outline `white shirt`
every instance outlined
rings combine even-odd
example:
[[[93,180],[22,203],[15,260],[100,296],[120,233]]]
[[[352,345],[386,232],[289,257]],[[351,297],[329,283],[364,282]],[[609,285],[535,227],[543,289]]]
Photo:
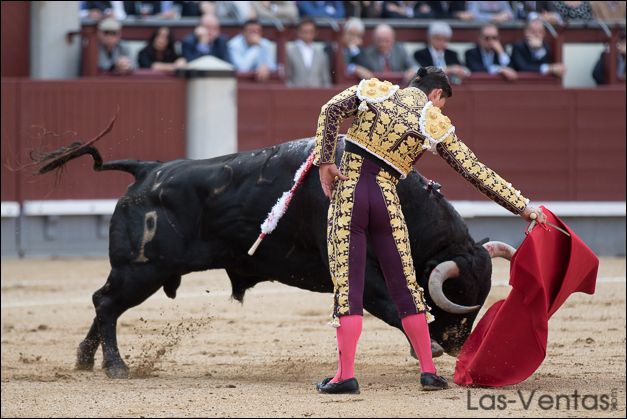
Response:
[[[440,52],[436,50],[432,47],[430,45],[429,50],[431,54],[433,62],[433,65],[442,69],[446,69],[447,65],[446,64],[444,55],[445,53],[444,51]]]

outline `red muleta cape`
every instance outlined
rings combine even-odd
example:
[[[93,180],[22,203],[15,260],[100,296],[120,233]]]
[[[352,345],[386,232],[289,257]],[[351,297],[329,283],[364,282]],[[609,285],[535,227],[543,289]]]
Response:
[[[494,303],[476,326],[460,351],[455,368],[454,381],[457,385],[468,386],[499,387],[516,384],[528,378],[541,364],[546,354],[549,319],[573,292],[594,293],[599,262],[597,257],[565,223],[547,209],[542,207],[548,221],[569,232],[570,237],[553,227],[536,225],[523,241],[511,260],[510,283],[512,290],[507,298]]]

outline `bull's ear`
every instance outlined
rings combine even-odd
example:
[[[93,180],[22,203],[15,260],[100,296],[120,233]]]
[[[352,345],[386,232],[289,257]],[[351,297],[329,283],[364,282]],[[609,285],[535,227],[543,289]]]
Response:
[[[490,241],[489,237],[487,237],[477,242],[478,245],[482,246],[486,243]]]

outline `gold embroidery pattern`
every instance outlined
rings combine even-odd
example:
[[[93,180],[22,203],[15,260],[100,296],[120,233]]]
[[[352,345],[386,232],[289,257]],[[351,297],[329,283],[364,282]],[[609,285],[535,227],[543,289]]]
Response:
[[[333,317],[349,314],[349,302],[348,298],[349,286],[348,281],[350,237],[350,227],[354,203],[354,195],[361,170],[363,157],[346,151],[342,156],[341,167],[342,173],[350,179],[344,181],[340,180],[334,190],[328,212],[327,232],[329,267],[334,286],[334,302]]]
[[[398,91],[388,99],[378,103],[369,103],[367,109],[360,112],[347,133],[349,140],[368,150],[401,172],[401,176],[406,176],[411,169],[414,161],[423,152],[422,143],[422,137],[419,132],[419,120],[418,116],[427,99],[423,92],[415,88],[405,88]]]
[[[392,229],[393,237],[402,262],[404,275],[418,313],[422,312],[426,312],[426,317],[428,322],[433,321],[434,317],[429,313],[430,307],[426,304],[424,294],[424,289],[418,285],[412,258],[408,231],[396,189],[396,179],[392,177],[382,169],[377,176],[377,183],[381,190],[388,212]]]
[[[316,133],[316,142],[314,150],[315,155],[314,164],[318,165],[322,163],[335,163],[335,153],[337,141],[337,135],[341,124],[343,120],[357,113],[359,101],[356,95],[357,86],[353,86],[338,94],[330,100],[321,108],[321,112],[318,121]]]
[[[453,168],[482,192],[497,203],[515,214],[520,215],[529,201],[524,196],[501,177],[483,164],[479,162],[476,156],[463,142],[459,140],[455,134],[451,134],[443,141],[436,146],[439,153],[447,162]]]

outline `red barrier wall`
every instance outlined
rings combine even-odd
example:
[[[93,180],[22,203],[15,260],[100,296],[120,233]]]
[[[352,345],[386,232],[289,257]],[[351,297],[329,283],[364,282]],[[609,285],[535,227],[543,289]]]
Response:
[[[462,86],[456,88],[452,99],[448,101],[445,110],[456,126],[459,137],[468,144],[483,162],[496,171],[534,200],[625,200],[625,87],[621,86],[592,89],[565,89],[547,86]],[[248,150],[292,139],[314,136],[320,106],[342,88],[316,89],[286,89],[279,86],[266,87],[251,85],[241,85],[238,90],[238,137],[240,150]],[[449,199],[486,199],[455,172],[439,157],[429,153],[419,161],[417,167],[425,176],[435,179],[444,185],[443,191]]]
[[[18,167],[27,163],[29,150],[42,148],[49,151],[75,141],[86,141],[101,132],[119,107],[119,114],[112,132],[98,142],[99,148],[105,160],[130,158],[151,160],[156,159],[167,160],[185,157],[185,82],[179,79],[148,80],[110,79],[84,79],[68,81],[37,81],[22,79],[2,79],[2,160],[2,200],[31,199],[64,199],[109,198],[121,196],[131,180],[130,175],[118,172],[93,173],[91,157],[83,157],[68,164],[61,180],[58,184],[54,175],[32,176],[34,168],[25,168],[18,173],[19,192],[5,186],[5,174],[9,180],[14,176],[6,166]],[[17,103],[15,111],[5,107],[5,103]],[[5,130],[5,119],[8,124]]]
[[[30,59],[29,55],[30,49],[30,1],[3,1],[0,3],[1,13],[1,24],[0,73],[2,77],[27,77],[30,73]]]
[[[457,87],[445,110],[456,126],[460,138],[468,144],[484,163],[496,171],[534,200],[625,200],[625,86],[616,86],[593,89],[565,89],[549,86],[472,86]],[[121,173],[94,173],[87,157],[69,163],[60,183],[56,185],[53,174],[40,177],[31,176],[32,167],[14,173],[9,169],[27,162],[28,151],[43,145],[48,151],[76,140],[87,140],[101,132],[119,105],[119,116],[112,133],[98,142],[105,160],[124,158],[171,160],[185,156],[185,81],[181,79],[96,78],[67,81],[35,81],[24,79],[2,79],[2,200],[115,198],[123,194],[131,179],[129,175]],[[320,106],[342,88],[314,89],[292,89],[279,85],[266,86],[242,82],[238,88],[238,138],[240,150],[247,150],[314,135]],[[437,156],[427,154],[418,163],[418,170],[443,184],[443,191],[449,199],[486,199],[451,169]]]

